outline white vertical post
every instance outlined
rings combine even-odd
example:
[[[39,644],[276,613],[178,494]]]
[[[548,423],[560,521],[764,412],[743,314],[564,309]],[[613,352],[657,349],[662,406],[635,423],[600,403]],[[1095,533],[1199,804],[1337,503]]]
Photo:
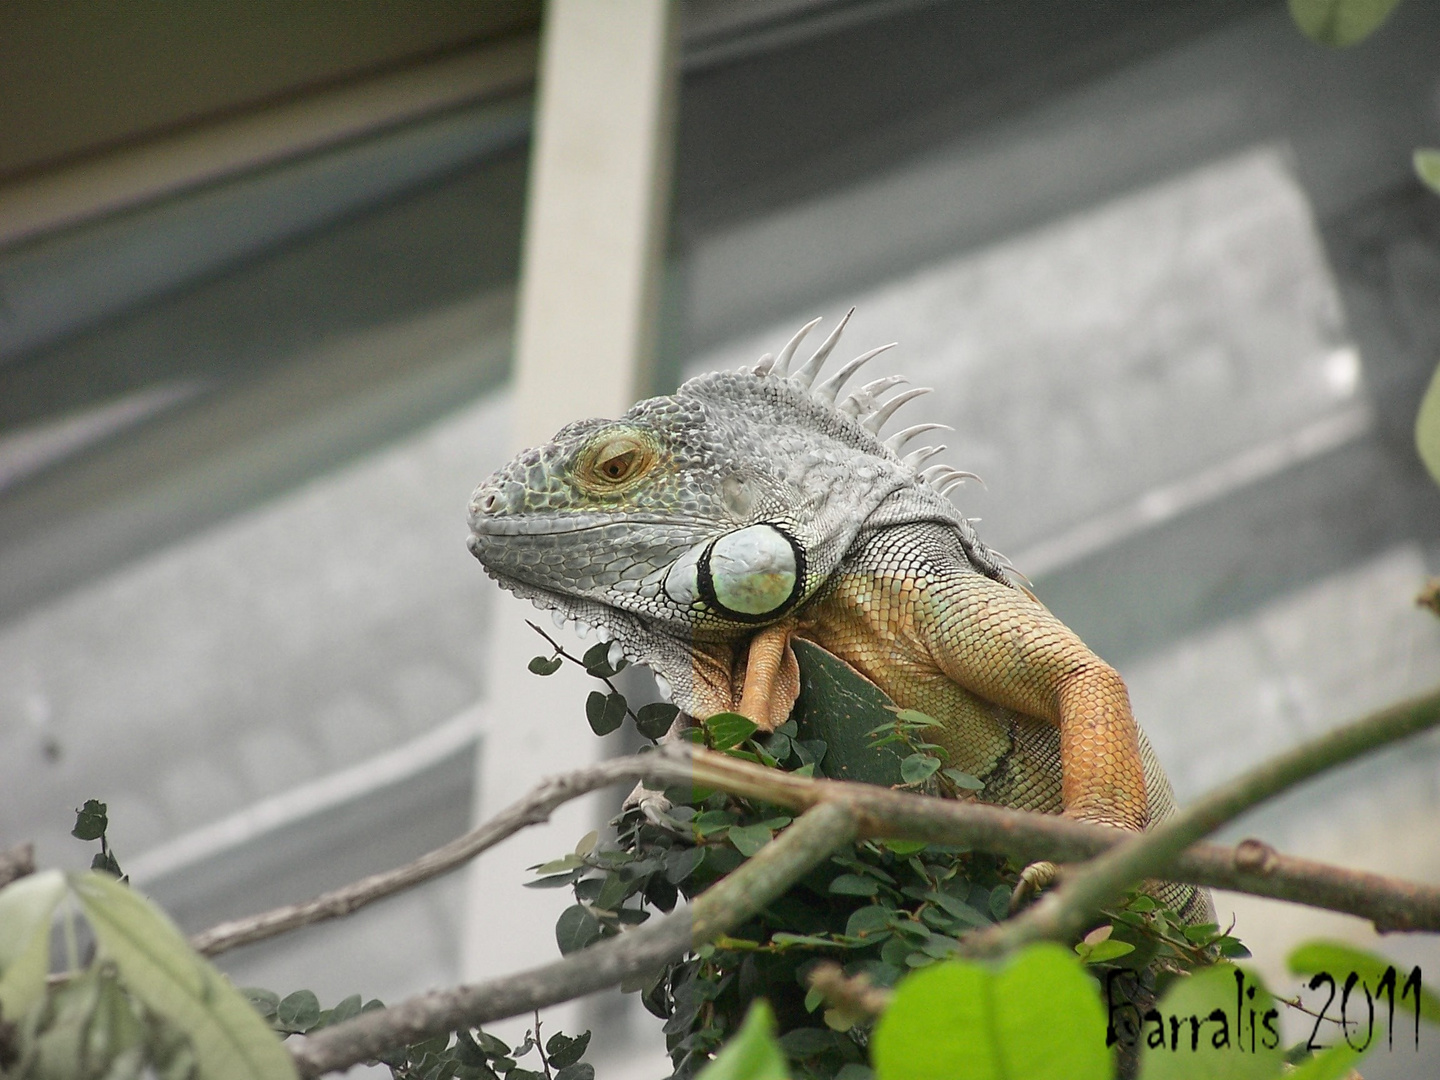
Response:
[[[676,19],[671,0],[549,0],[546,7],[519,301],[512,415],[514,448],[541,443],[566,422],[593,416],[619,416],[645,385],[653,340],[672,147]],[[543,776],[596,761],[601,745],[584,726],[583,703],[591,681],[570,664],[548,679],[527,672],[527,658],[545,651],[544,643],[523,624],[526,618],[547,624],[550,616],[504,594],[494,604],[488,672],[487,723],[477,765],[477,813],[486,818],[528,790]],[[572,902],[568,890],[523,890],[528,866],[564,854],[594,824],[595,802],[586,800],[566,807],[546,826],[532,828],[481,858],[469,875],[463,964],[467,980],[496,975],[553,959],[558,955],[553,930],[558,914]],[[562,1010],[551,1010],[550,1032],[567,1024]]]

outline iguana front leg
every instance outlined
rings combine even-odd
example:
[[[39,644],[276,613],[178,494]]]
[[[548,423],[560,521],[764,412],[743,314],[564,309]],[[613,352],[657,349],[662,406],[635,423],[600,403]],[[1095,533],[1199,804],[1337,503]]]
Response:
[[[1150,824],[1151,806],[1138,734],[1122,679],[1030,594],[974,571],[961,551],[957,535],[941,525],[919,524],[879,531],[860,546],[802,617],[802,633],[857,668],[900,705],[929,713],[942,723],[931,737],[949,753],[950,761],[987,783],[980,797],[1018,808],[1062,813],[1073,818],[1137,830]],[[1018,898],[1048,883],[1055,870],[1049,863],[1026,868]],[[1056,733],[1048,738],[1039,730],[1047,726]]]
[[[954,682],[978,697],[1057,726],[1060,733],[1061,792],[1065,816],[1139,831],[1149,824],[1149,811],[1137,731],[1125,685],[1115,670],[1101,660],[1070,630],[1029,594],[976,573],[943,575],[919,588],[915,606],[916,632],[939,669]]]

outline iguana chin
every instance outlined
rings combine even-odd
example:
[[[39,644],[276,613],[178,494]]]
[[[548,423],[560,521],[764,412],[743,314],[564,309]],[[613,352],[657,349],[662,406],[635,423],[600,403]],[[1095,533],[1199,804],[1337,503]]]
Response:
[[[822,382],[819,375],[849,315],[807,361],[793,365],[797,348],[819,319],[802,328],[775,358],[764,356],[754,367],[693,377],[671,395],[639,402],[618,420],[588,419],[563,427],[546,446],[525,450],[476,489],[470,508],[470,549],[500,586],[599,633],[618,656],[648,665],[682,712],[700,718],[737,710],[768,731],[785,721],[800,689],[792,638],[803,637],[847,662],[902,706],[919,710],[943,722],[928,735],[949,753],[948,763],[984,781],[981,800],[1140,831],[1173,811],[1172,788],[1133,716],[1123,681],[1027,590],[1010,581],[1006,562],[986,548],[945,493],[968,475],[945,465],[924,466],[943,446],[901,453],[912,437],[944,425],[919,424],[882,439],[879,433],[898,408],[925,391],[914,389],[880,400],[902,377],[880,378],[836,401],[847,379],[889,345],[858,356]],[[1051,877],[1054,868],[1042,863],[1028,871],[1032,887]]]

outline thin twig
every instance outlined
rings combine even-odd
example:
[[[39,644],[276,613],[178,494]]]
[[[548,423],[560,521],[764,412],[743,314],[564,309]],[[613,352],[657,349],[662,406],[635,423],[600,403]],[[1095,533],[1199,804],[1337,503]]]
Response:
[[[1335,730],[1260,765],[1194,803],[1152,831],[1127,840],[1078,871],[1016,918],[970,935],[962,946],[975,955],[999,955],[1038,939],[1067,940],[1083,931],[1087,922],[1104,906],[1118,898],[1126,889],[1147,878],[1166,876],[1179,854],[1206,835],[1260,803],[1332,767],[1355,760],[1362,755],[1440,724],[1440,691],[1387,708]]]
[[[595,674],[585,663],[582,658],[578,658],[566,650],[549,634],[537,624],[529,620],[525,620],[526,624],[547,642],[553,649],[553,657],[557,656],[582,668],[590,676],[604,683],[612,694],[618,694],[619,690],[609,677]],[[627,700],[625,716],[638,725],[639,721],[637,713],[630,707]],[[629,662],[622,662],[622,668],[616,668],[614,674],[618,674]],[[659,741],[651,738],[652,743]]]
[[[313,1034],[292,1050],[301,1076],[313,1077],[376,1058],[389,1049],[454,1030],[471,1027],[576,998],[665,965],[749,919],[837,849],[854,841],[857,826],[853,810],[834,802],[808,811],[751,859],[679,911],[544,966],[487,983],[422,994],[390,1008],[371,1012]]]
[[[659,760],[654,754],[618,758],[542,781],[536,788],[483,825],[403,866],[366,877],[302,903],[292,904],[211,927],[189,939],[191,946],[204,955],[214,955],[311,924],[350,914],[359,908],[449,872],[529,825],[543,823],[559,805],[617,782],[642,780],[650,776],[650,766]]]

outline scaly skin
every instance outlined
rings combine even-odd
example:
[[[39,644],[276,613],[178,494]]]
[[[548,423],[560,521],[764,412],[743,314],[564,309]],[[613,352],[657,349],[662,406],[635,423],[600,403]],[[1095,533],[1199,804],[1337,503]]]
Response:
[[[880,405],[878,396],[897,380],[878,380],[834,405],[839,386],[864,357],[818,387],[815,378],[844,326],[843,320],[820,350],[793,373],[788,368],[804,329],[772,363],[690,380],[674,396],[641,402],[620,419],[567,425],[548,446],[524,452],[478,488],[471,504],[471,549],[499,584],[565,617],[599,627],[614,653],[651,666],[685,713],[697,718],[736,709],[770,730],[785,720],[800,688],[792,637],[808,639],[850,664],[900,704],[937,717],[950,763],[984,781],[984,801],[1140,830],[1173,812],[1170,785],[1133,718],[1122,679],[1028,592],[1010,581],[1006,564],[983,545],[943,492],[965,475],[943,466],[920,471],[931,448],[902,459],[897,452],[914,428],[883,443],[877,434],[901,397]],[[1165,900],[1201,922],[1209,912],[1203,893],[1170,885]],[[1028,874],[1032,884],[1042,883],[1054,869],[1043,865]]]

